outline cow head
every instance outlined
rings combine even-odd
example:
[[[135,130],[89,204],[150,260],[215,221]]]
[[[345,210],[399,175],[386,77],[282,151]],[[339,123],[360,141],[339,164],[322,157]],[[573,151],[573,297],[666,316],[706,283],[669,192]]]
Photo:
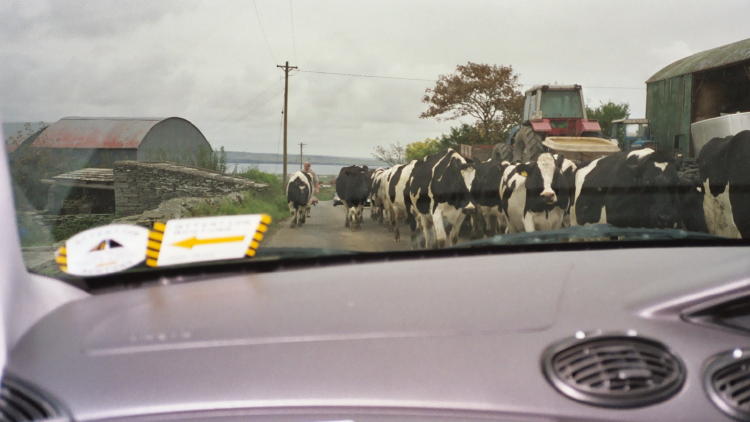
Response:
[[[516,166],[516,172],[526,177],[525,185],[526,187],[528,208],[536,212],[544,211],[556,206],[566,209],[569,205],[571,185],[568,178],[563,177],[562,170],[569,162],[561,155],[554,155],[550,153],[541,153],[535,161],[523,163]]]
[[[627,154],[615,173],[607,200],[607,212],[608,220],[617,226],[632,227],[673,228],[678,226],[681,221],[680,213],[679,182],[675,161],[664,154],[649,148],[644,148]]]
[[[641,166],[640,176],[643,187],[642,192],[646,196],[649,207],[645,210],[652,226],[659,228],[675,228],[679,223],[680,219],[679,208],[680,204],[678,196],[679,181],[676,169],[676,165],[665,157],[653,156],[651,160],[647,160]]]

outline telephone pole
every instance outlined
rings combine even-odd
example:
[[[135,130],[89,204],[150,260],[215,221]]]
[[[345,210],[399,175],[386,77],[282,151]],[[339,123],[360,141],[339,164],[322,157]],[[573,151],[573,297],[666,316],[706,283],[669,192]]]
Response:
[[[287,127],[288,105],[288,84],[289,72],[298,68],[295,66],[289,66],[289,62],[287,60],[284,65],[277,65],[277,68],[283,69],[285,74],[284,106],[283,115],[283,185],[282,187],[285,191],[288,174],[287,169]]]
[[[299,143],[300,149],[300,169],[304,168],[303,167],[303,146],[307,144],[305,144],[301,142]]]

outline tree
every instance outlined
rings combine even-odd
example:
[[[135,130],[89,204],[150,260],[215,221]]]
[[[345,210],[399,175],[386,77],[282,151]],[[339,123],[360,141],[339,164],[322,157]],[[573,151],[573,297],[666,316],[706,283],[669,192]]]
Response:
[[[440,142],[443,150],[450,148],[455,150],[459,150],[459,145],[462,144],[474,145],[478,144],[491,143],[484,138],[477,127],[465,123],[457,127],[451,127],[449,133],[441,135]]]
[[[376,146],[372,155],[373,157],[390,165],[393,166],[393,165],[402,164],[406,162],[405,148],[398,142],[394,144],[390,144],[387,148],[381,145]]]
[[[414,142],[407,145],[405,151],[406,160],[409,161],[423,158],[428,155],[442,151],[445,149],[438,139],[428,138],[423,141]]]
[[[514,73],[512,66],[501,66],[469,62],[465,65],[458,65],[454,74],[440,75],[434,87],[426,90],[422,101],[428,105],[428,109],[420,115],[420,118],[456,119],[468,116],[476,119],[476,126],[483,138],[498,137],[497,133],[504,134],[514,125],[520,122],[524,97],[519,90],[518,75]]]
[[[625,103],[615,103],[611,100],[606,103],[602,102],[601,101],[599,106],[593,109],[587,106],[586,109],[587,118],[598,121],[602,129],[603,136],[609,136],[611,132],[611,121],[619,119],[628,118],[630,114],[629,104]]]

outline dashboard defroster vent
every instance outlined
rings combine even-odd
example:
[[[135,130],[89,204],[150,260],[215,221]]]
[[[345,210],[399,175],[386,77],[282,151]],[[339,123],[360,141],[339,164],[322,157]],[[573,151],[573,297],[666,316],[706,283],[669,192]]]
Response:
[[[67,421],[68,419],[58,406],[54,405],[51,401],[44,398],[38,392],[18,381],[3,375],[2,383],[0,385],[0,422],[53,421],[58,422],[63,421]]]
[[[750,349],[735,349],[735,350],[717,355],[709,361],[704,372],[704,386],[709,396],[716,406],[731,417],[745,421],[750,421]]]
[[[543,370],[548,380],[556,389],[569,398],[592,405],[606,407],[639,407],[665,400],[680,390],[685,378],[685,371],[681,361],[662,344],[657,341],[634,335],[620,334],[605,334],[589,335],[579,332],[575,338],[566,339],[552,346],[545,351],[543,358]]]

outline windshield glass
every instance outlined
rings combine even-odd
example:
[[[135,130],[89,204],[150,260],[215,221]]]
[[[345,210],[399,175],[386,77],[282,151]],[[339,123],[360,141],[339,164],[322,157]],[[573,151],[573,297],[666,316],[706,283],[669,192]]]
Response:
[[[652,32],[671,16],[670,7],[655,6],[645,21],[637,8],[601,8],[566,3],[566,16],[586,15],[586,32],[560,25],[557,3],[429,2],[265,1],[235,2],[35,1],[9,2],[0,7],[3,28],[0,116],[14,192],[17,228],[29,270],[64,278],[72,265],[111,265],[119,271],[155,271],[175,265],[200,267],[208,262],[285,260],[346,254],[503,246],[511,250],[521,243],[561,244],[575,242],[670,240],[677,243],[698,239],[750,237],[749,177],[748,104],[739,93],[748,86],[750,56],[731,53],[732,63],[720,62],[723,78],[696,67],[677,75],[662,69],[693,54],[721,46],[731,52],[750,51],[750,40],[738,40],[729,29],[711,28]],[[583,90],[539,90],[542,118],[570,118],[565,124],[524,119],[524,92],[540,86],[574,86]],[[626,124],[620,136],[644,137],[643,143],[608,139],[613,122],[629,118],[648,120],[651,130],[646,140],[641,126]],[[645,48],[621,49],[634,36],[643,37]],[[585,56],[559,46],[587,45]],[[704,75],[705,83],[687,83],[691,74]],[[122,226],[81,235],[89,229],[113,225]],[[555,25],[528,25],[548,19]],[[703,30],[695,40],[682,37]]]
[[[582,118],[583,109],[581,105],[580,96],[577,91],[544,91],[542,94],[541,108],[543,117],[550,118],[558,118],[562,117],[577,118]]]

